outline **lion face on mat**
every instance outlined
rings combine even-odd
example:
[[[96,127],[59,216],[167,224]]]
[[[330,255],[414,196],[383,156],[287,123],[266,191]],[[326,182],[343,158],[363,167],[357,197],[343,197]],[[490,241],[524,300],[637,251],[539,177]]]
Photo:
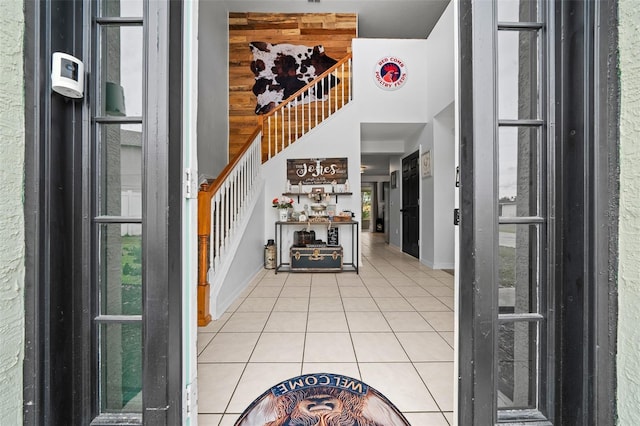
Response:
[[[297,404],[292,415],[294,414],[298,417],[325,417],[335,415],[339,415],[343,409],[343,404],[341,400],[333,396],[324,394],[319,394],[317,395],[312,395],[308,396]]]
[[[347,391],[329,387],[316,387],[286,394],[278,397],[271,396],[260,403],[259,411],[263,414],[257,417],[253,415],[239,424],[242,426],[385,426],[406,425],[396,414],[386,409],[379,398],[371,394],[362,396]]]
[[[360,397],[345,391],[341,391],[334,389],[320,388],[292,394],[288,397],[283,396],[279,402],[281,406],[279,410],[284,416],[268,424],[268,426],[307,426],[316,425],[321,426],[360,425],[355,417],[361,416],[361,409],[357,409],[361,404]],[[356,407],[356,413],[349,412]]]

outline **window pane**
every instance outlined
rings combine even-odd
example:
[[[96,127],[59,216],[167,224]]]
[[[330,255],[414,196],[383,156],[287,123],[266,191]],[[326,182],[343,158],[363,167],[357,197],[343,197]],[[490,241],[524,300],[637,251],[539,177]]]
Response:
[[[499,119],[538,119],[540,114],[539,84],[538,35],[537,31],[498,31],[498,79],[499,101]]]
[[[535,409],[537,397],[538,370],[537,355],[538,326],[537,322],[509,322],[511,323],[500,324],[498,334],[498,382],[497,403],[498,409]]]
[[[501,314],[517,313],[537,313],[539,309],[538,304],[538,278],[539,262],[538,239],[538,226],[532,225],[501,224],[499,228],[499,257],[498,261],[499,271],[499,310]]]
[[[100,325],[100,404],[102,413],[125,412],[142,412],[142,328],[140,323],[110,323]]]
[[[102,9],[101,7],[102,17],[143,17],[143,0],[102,0]]]
[[[497,0],[498,8],[498,21],[505,22],[537,22],[538,18],[537,13],[538,9],[537,0]]]
[[[101,95],[100,115],[138,117],[142,116],[142,82],[143,60],[142,38],[143,34],[142,26],[119,26],[112,25],[101,27],[101,44],[102,50],[100,58],[101,68]]]
[[[142,311],[142,247],[141,224],[100,224],[100,259],[99,263],[100,283],[100,315],[140,315]]]
[[[98,141],[100,148],[100,177],[98,193],[100,215],[117,216],[140,218],[142,213],[141,195],[142,181],[142,126],[138,124],[105,124],[98,126]]]
[[[368,229],[368,225],[364,226],[365,220],[368,224],[371,218],[372,198],[372,192],[371,188],[364,188],[361,190],[362,212],[363,229]]]
[[[540,133],[539,129],[532,127],[499,127],[499,177],[499,217],[511,217],[534,216],[538,215],[539,185],[540,174],[538,169],[539,159],[539,141]]]

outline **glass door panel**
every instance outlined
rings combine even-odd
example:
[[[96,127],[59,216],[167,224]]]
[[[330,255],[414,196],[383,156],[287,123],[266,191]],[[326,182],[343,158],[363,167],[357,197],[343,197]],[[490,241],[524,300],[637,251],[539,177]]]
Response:
[[[143,31],[141,25],[103,25],[99,34],[101,42],[101,75],[100,82],[102,91],[100,99],[100,115],[113,116],[141,117],[142,113],[143,63]]]
[[[101,224],[99,230],[100,255],[99,259],[100,283],[100,315],[142,315],[142,242],[139,224]]]
[[[504,217],[536,216],[540,210],[540,187],[538,183],[540,179],[539,171],[541,139],[542,135],[539,127],[512,127],[500,126],[498,132],[498,170],[499,200],[500,205],[499,216]]]
[[[101,385],[100,390],[101,413],[113,413],[142,412],[142,329],[140,321],[133,323],[105,323],[100,325],[100,351],[102,355],[100,366]]]
[[[144,142],[142,109],[144,92],[143,3],[139,1],[125,2],[110,0],[97,2],[94,32],[95,78],[92,97],[94,162],[94,218],[94,249],[96,264],[94,291],[96,311],[93,319],[97,352],[95,360],[98,382],[95,425],[118,412],[140,417],[143,403],[142,334],[145,276],[143,268],[143,184]]]
[[[132,218],[140,218],[142,213],[141,197],[142,185],[142,124],[99,124],[97,130],[97,142],[100,161],[98,168],[100,180],[97,191],[99,214],[103,216],[118,216]]]
[[[538,342],[538,324],[534,322],[519,321],[500,324],[498,332],[498,376],[497,405],[499,409],[537,409],[538,391],[538,368],[537,363],[539,358],[537,340]]]
[[[553,374],[549,361],[553,346],[548,301],[553,284],[546,255],[551,251],[549,216],[554,169],[546,163],[553,141],[548,138],[549,109],[552,104],[548,65],[552,63],[547,22],[553,11],[553,1],[526,1],[493,0],[489,1],[462,1],[460,13],[461,49],[461,132],[460,311],[460,387],[459,424],[481,426],[500,424],[521,424],[531,420],[550,426]]]
[[[538,0],[497,0],[497,7],[498,21],[505,22],[534,22],[538,21]]]
[[[499,119],[538,119],[540,115],[540,74],[539,51],[540,39],[538,31],[529,30],[511,31],[499,31],[498,36],[498,75]]]
[[[500,314],[511,314],[534,313],[539,312],[539,257],[539,226],[535,225],[501,224],[499,228],[499,256],[498,260],[499,272],[498,305]]]

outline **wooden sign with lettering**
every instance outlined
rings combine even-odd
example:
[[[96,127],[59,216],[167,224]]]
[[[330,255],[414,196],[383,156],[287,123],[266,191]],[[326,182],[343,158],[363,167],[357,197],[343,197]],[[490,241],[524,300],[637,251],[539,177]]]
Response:
[[[347,158],[320,158],[316,159],[287,159],[287,178],[293,186],[299,183],[303,185],[329,185],[334,181],[338,184],[344,184],[348,178]]]

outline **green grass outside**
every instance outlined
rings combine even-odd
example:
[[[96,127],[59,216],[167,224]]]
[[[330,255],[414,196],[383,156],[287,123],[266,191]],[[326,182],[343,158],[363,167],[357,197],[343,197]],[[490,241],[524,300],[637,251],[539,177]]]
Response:
[[[500,288],[511,288],[515,286],[516,279],[515,278],[515,257],[516,249],[511,247],[499,246],[499,280]]]
[[[517,225],[518,224],[500,224],[499,227],[499,232],[512,233],[516,233]]]
[[[122,239],[122,315],[140,315],[142,311],[142,245],[140,236],[124,235]],[[124,324],[122,328],[122,399],[123,407],[142,390],[142,329],[141,324]]]

